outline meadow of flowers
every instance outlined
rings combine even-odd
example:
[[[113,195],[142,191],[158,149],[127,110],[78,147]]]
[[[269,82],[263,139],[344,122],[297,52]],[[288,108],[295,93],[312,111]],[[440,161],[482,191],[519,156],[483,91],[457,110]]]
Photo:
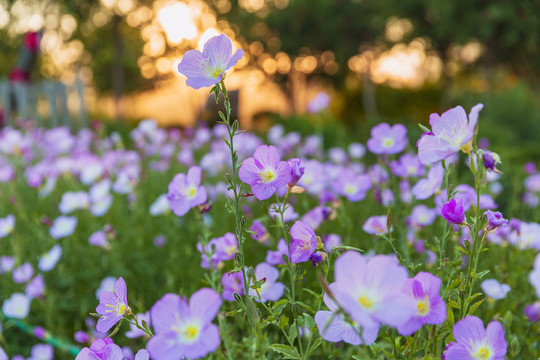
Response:
[[[485,139],[480,139],[483,104],[477,104],[468,113],[459,105],[441,114],[426,114],[430,124],[419,139],[409,138],[405,125],[381,123],[373,127],[366,143],[355,142],[327,149],[320,134],[301,135],[276,124],[263,136],[241,130],[231,117],[224,75],[244,55],[240,49],[233,54],[230,41],[223,34],[208,41],[203,50],[187,52],[178,68],[192,88],[209,87],[216,98],[223,95],[226,105],[219,124],[212,128],[160,129],[153,120],[143,120],[130,134],[109,133],[98,123],[73,135],[66,127],[42,129],[25,122],[21,128],[3,128],[0,133],[0,360],[9,359],[214,359],[536,359],[540,354],[539,330],[540,306],[540,231],[539,216],[540,174],[534,164],[504,164]],[[520,191],[504,189],[505,177],[521,183]],[[316,99],[311,108],[318,112],[328,99]]]

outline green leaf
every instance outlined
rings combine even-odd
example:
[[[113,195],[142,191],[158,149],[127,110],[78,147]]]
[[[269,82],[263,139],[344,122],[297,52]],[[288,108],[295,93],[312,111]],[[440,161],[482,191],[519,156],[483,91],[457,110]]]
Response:
[[[303,288],[302,290],[310,294],[316,298],[316,299],[320,299],[321,295],[317,293],[312,290],[307,288]]]
[[[289,319],[286,315],[282,315],[280,318],[279,325],[280,329],[284,329],[289,323]]]
[[[483,271],[479,273],[476,274],[476,278],[481,279],[490,272],[490,270],[487,270]]]
[[[475,314],[474,313],[479,306],[487,299],[485,298],[478,301],[471,306],[468,312],[469,315]]]
[[[305,308],[306,309],[311,312],[315,312],[313,308],[306,304],[300,301],[296,301],[295,304],[297,304]]]
[[[273,344],[269,346],[270,349],[283,355],[284,355],[283,359],[301,359],[301,358],[297,351],[293,348],[287,345],[281,344]]]

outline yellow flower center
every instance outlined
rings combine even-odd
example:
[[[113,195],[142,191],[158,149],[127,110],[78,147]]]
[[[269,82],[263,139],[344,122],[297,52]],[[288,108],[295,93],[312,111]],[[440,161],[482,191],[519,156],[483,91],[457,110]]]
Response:
[[[346,193],[351,195],[356,193],[357,189],[355,186],[349,184],[345,186],[345,191]]]
[[[394,144],[394,139],[392,138],[385,138],[383,141],[383,145],[388,148],[393,146]]]
[[[463,152],[468,154],[469,153],[472,151],[472,140],[471,140],[461,147],[461,149]]]
[[[219,76],[223,71],[223,70],[219,68],[216,68],[212,70],[210,75],[211,75],[212,78],[218,78]]]
[[[371,298],[365,295],[362,295],[358,300],[361,305],[365,308],[368,309],[372,307],[374,302],[373,301]]]
[[[271,181],[274,179],[275,175],[271,170],[265,170],[261,172],[260,171],[259,175],[262,181],[266,183]]]
[[[417,309],[419,314],[421,315],[425,315],[429,312],[430,308],[430,306],[429,299],[426,297],[417,303]]]
[[[197,326],[193,325],[188,325],[184,330],[183,335],[184,333],[185,338],[186,338],[189,340],[193,340],[198,334],[199,330]]]
[[[195,196],[196,192],[197,191],[195,187],[191,187],[188,191],[188,196],[191,197]]]
[[[306,239],[302,240],[302,245],[301,249],[306,250],[310,248],[311,244],[309,239]]]
[[[477,351],[473,356],[477,359],[482,360],[486,360],[491,358],[491,353],[490,349],[486,346],[485,345],[480,348]]]
[[[121,303],[118,307],[118,314],[121,315],[125,313],[126,309],[126,305],[123,303]]]

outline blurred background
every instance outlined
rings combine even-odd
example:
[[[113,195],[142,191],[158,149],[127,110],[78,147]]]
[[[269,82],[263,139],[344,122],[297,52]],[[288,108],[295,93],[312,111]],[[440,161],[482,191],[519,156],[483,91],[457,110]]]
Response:
[[[467,109],[480,101],[486,105],[481,117],[491,119],[481,129],[481,134],[491,139],[513,157],[538,155],[536,143],[540,135],[540,0],[458,1],[428,0],[185,0],[15,0],[0,0],[0,77],[24,84],[33,84],[39,88],[27,94],[25,102],[36,107],[14,117],[61,118],[61,114],[70,121],[98,119],[111,123],[134,124],[144,118],[155,118],[162,126],[190,126],[200,119],[209,119],[214,112],[208,101],[208,89],[195,90],[188,88],[176,69],[186,50],[201,49],[209,38],[223,32],[233,40],[234,46],[245,50],[245,56],[227,77],[227,88],[235,90],[233,106],[243,127],[256,130],[266,129],[273,122],[284,122],[295,131],[313,131],[313,125],[332,135],[367,137],[370,127],[379,122],[427,123],[428,115],[461,104]],[[17,108],[17,102],[10,104],[4,90],[3,117]],[[316,96],[322,92],[329,96],[329,106],[324,97]],[[55,88],[60,97],[50,97]],[[61,102],[60,111],[53,108]],[[517,150],[516,143],[524,145]]]

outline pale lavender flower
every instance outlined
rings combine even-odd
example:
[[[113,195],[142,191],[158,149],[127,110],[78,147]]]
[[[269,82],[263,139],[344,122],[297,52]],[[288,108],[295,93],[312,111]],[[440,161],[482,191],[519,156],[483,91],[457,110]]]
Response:
[[[299,263],[307,261],[317,248],[317,240],[316,235],[312,227],[297,220],[290,229],[291,241],[289,247],[290,258],[292,263]]]
[[[288,258],[289,256],[289,249],[287,244],[284,239],[280,239],[277,246],[277,251],[268,250],[266,258],[266,262],[271,265],[276,265],[285,264],[285,261],[283,259],[283,255],[287,255]]]
[[[245,183],[250,185],[252,191],[257,199],[264,200],[270,197],[281,187],[290,182],[292,178],[290,165],[284,161],[280,161],[280,156],[277,150],[274,146],[260,145],[255,151],[254,156],[243,161],[238,174],[240,179]]]
[[[90,245],[96,246],[100,247],[105,248],[109,247],[109,243],[105,231],[101,230],[99,230],[90,235],[88,241]]]
[[[307,110],[309,113],[316,114],[328,108],[328,107],[330,103],[330,99],[329,95],[325,92],[319,92],[309,102],[307,106]]]
[[[293,205],[286,204],[285,210],[283,213],[283,220],[285,223],[296,220],[297,219],[299,215],[295,212],[293,207],[291,206]],[[279,205],[274,203],[269,206],[269,208],[268,212],[270,217],[275,219],[277,221],[281,221],[281,217],[280,213],[275,209],[277,209]]]
[[[114,292],[105,291],[100,294],[100,302],[96,310],[97,313],[102,316],[98,320],[96,328],[98,332],[105,333],[108,331],[123,318],[124,314],[129,310],[127,299],[127,292],[126,283],[121,276],[116,282],[114,288]]]
[[[0,239],[5,237],[10,234],[13,230],[15,225],[15,219],[14,215],[10,214],[11,215],[8,215],[4,218],[0,218]]]
[[[309,225],[315,230],[319,228],[323,221],[327,221],[332,211],[332,208],[324,206],[317,206],[310,210],[301,217],[300,221]]]
[[[540,300],[529,305],[524,308],[524,314],[526,315],[530,322],[534,323],[540,319]]]
[[[0,274],[11,271],[13,269],[15,262],[14,258],[10,256],[1,256],[0,259]]]
[[[99,300],[101,296],[101,293],[106,291],[110,292],[114,292],[115,285],[118,279],[114,277],[110,276],[105,278],[101,281],[99,288],[97,289],[95,294],[97,299]]]
[[[414,207],[411,214],[409,218],[411,223],[415,226],[420,227],[431,225],[434,221],[437,215],[435,209],[431,209],[424,205],[421,204]]]
[[[315,160],[308,160],[304,163],[305,169],[304,174],[298,182],[298,185],[306,189],[307,192],[313,195],[317,195],[325,189],[327,181],[327,177],[326,173],[325,168],[319,161]]]
[[[232,273],[225,273],[222,277],[221,281],[223,288],[222,297],[226,300],[231,301],[235,301],[234,293],[235,293],[241,296],[244,295],[244,288],[243,275],[241,271],[239,271]]]
[[[14,282],[19,283],[24,283],[30,280],[34,274],[34,270],[31,264],[27,262],[16,268],[14,269],[12,274]]]
[[[166,235],[160,234],[158,235],[156,235],[153,240],[154,246],[158,247],[162,247],[166,244],[167,240],[165,236]]]
[[[90,341],[90,337],[86,332],[81,330],[82,331],[77,331],[74,335],[74,340],[78,343],[86,343]]]
[[[365,154],[366,151],[365,146],[359,143],[353,143],[349,145],[348,150],[349,156],[353,159],[361,159]]]
[[[336,179],[332,182],[332,187],[335,192],[346,197],[350,201],[354,202],[359,201],[365,198],[366,192],[370,189],[372,184],[369,175],[362,174],[358,175],[354,174],[350,169],[344,169],[340,171]]]
[[[479,111],[483,108],[483,104],[477,104],[472,108],[468,119],[463,107],[458,106],[447,111],[440,116],[435,113],[430,115],[430,124],[432,127],[432,131],[428,133],[424,133],[417,143],[420,161],[424,164],[433,163],[447,158],[461,150],[465,152],[470,152],[472,148],[472,142],[478,118]]]
[[[194,166],[188,170],[187,175],[183,174],[177,174],[169,184],[167,198],[170,208],[178,216],[183,216],[192,208],[198,205],[205,203],[207,199],[207,194],[204,187],[200,186],[201,180],[201,175],[202,171],[200,167]]]
[[[67,192],[62,195],[61,201],[59,205],[59,209],[62,214],[69,214],[75,210],[84,209],[90,206],[90,199],[88,194],[82,190],[78,192]]]
[[[178,67],[178,71],[187,77],[187,85],[195,89],[213,86],[223,79],[224,72],[235,65],[243,56],[243,50],[239,49],[232,55],[232,44],[229,38],[222,33],[221,35],[213,37],[206,42],[202,52],[195,50],[191,50],[185,53]]]
[[[276,301],[280,299],[283,294],[284,290],[284,285],[280,282],[276,282],[279,276],[279,272],[275,267],[271,266],[266,263],[261,263],[256,266],[255,271],[255,281],[257,281],[265,279],[264,283],[262,283],[258,289],[249,288],[249,295],[254,296],[256,301],[259,301],[259,295],[262,302],[272,301]],[[252,284],[250,282],[250,287]]]
[[[60,216],[55,219],[53,224],[49,230],[50,235],[55,239],[63,238],[69,236],[73,234],[77,225],[77,218],[75,217],[64,216]]]
[[[297,158],[293,158],[288,160],[288,164],[290,165],[291,169],[291,180],[288,184],[290,188],[291,187],[295,186],[305,172],[305,168],[302,164],[301,160]]]
[[[337,312],[339,308],[329,297],[326,293],[324,296],[324,302],[331,311],[318,311],[315,315],[315,321],[320,334],[323,339],[330,342],[338,342],[342,341],[356,346],[362,344],[369,345],[376,341],[379,328],[377,327],[362,327],[358,324],[352,324],[348,322],[343,314]],[[362,337],[359,336],[360,330]]]
[[[443,355],[443,360],[462,360],[469,359],[504,360],[507,352],[507,343],[505,339],[505,333],[501,323],[494,321],[490,322],[485,329],[482,320],[475,316],[468,316],[454,324],[453,330],[454,337],[457,342],[450,342]]]
[[[394,327],[401,326],[417,313],[417,306],[411,297],[406,295],[403,291],[408,279],[406,269],[400,265],[394,257],[383,255],[376,255],[368,258],[355,251],[347,251],[335,260],[335,282],[329,285],[336,301],[350,316],[354,321],[364,328],[378,329],[382,323]]]
[[[187,358],[194,359],[203,357],[217,349],[221,341],[219,328],[211,323],[219,311],[222,301],[218,293],[208,288],[203,288],[194,293],[189,300],[174,294],[166,294],[151,307],[151,315],[155,336],[148,341],[146,348],[153,359],[180,359]]]
[[[45,285],[42,274],[39,274],[35,277],[26,285],[25,290],[26,295],[31,299],[34,298],[41,297],[44,293],[45,289]]]
[[[13,293],[10,298],[5,300],[2,306],[2,311],[5,316],[18,319],[22,319],[26,318],[29,312],[31,300],[32,299],[21,293]]]
[[[170,210],[169,202],[167,198],[167,194],[162,194],[150,205],[149,210],[150,215],[155,216],[157,216],[169,212]]]
[[[44,272],[46,272],[52,270],[60,259],[62,255],[62,247],[59,245],[54,245],[49,252],[41,257],[38,264],[38,269]]]
[[[424,172],[424,167],[417,155],[406,153],[401,156],[399,160],[392,161],[390,164],[390,168],[393,174],[400,177],[419,177],[423,176]]]
[[[377,154],[395,154],[404,150],[408,142],[407,135],[407,129],[402,124],[398,124],[391,126],[386,123],[381,123],[371,129],[371,137],[367,142],[367,146],[370,152]]]
[[[328,234],[323,237],[322,241],[325,249],[328,253],[330,253],[334,247],[338,247],[342,245],[342,240],[340,236],[336,234]]]
[[[527,249],[532,248],[540,250],[540,224],[534,223],[527,223],[523,221],[519,223],[519,234],[516,234],[516,236],[511,236],[509,239],[510,243],[515,244],[521,249]]]
[[[408,336],[420,329],[425,324],[435,325],[443,323],[446,319],[447,314],[446,309],[446,305],[439,294],[441,283],[441,279],[427,272],[420,272],[413,278],[408,280],[403,292],[409,296],[411,296],[416,304],[416,314],[405,323],[398,327],[398,331],[401,335]]]
[[[201,267],[206,268],[210,268],[210,261],[211,259],[213,268],[216,268],[220,262],[230,260],[234,258],[234,255],[238,248],[238,242],[235,235],[229,232],[222,236],[217,238],[211,239],[205,247],[200,242],[197,244],[197,248],[201,254]]]
[[[423,178],[416,183],[412,190],[412,192],[416,199],[424,200],[430,197],[437,192],[440,188],[442,184],[443,180],[444,170],[441,163],[436,163],[438,164],[433,165],[428,172],[427,178]]]
[[[366,233],[374,235],[380,235],[388,233],[387,224],[387,215],[382,215],[380,216],[372,216],[367,219],[362,228]]]
[[[134,325],[130,323],[129,326],[130,326],[130,330],[125,333],[126,337],[131,339],[134,338],[142,337],[146,335],[146,332],[143,331],[138,328]],[[140,325],[144,320],[148,326],[152,326],[151,325],[150,311],[145,313],[140,313],[136,314],[136,317]]]
[[[335,147],[328,150],[328,157],[331,162],[335,164],[343,164],[348,161],[347,160],[347,154],[344,149],[337,147]]]
[[[32,347],[31,352],[31,356],[27,359],[30,360],[52,360],[54,357],[54,351],[52,345],[48,344],[37,344]]]
[[[86,347],[81,350],[75,359],[76,360],[119,360],[123,359],[123,354],[121,348],[113,343],[113,340],[109,338],[103,339],[97,339],[91,344],[90,348]]]
[[[481,283],[481,287],[484,293],[490,298],[497,300],[504,299],[506,295],[511,289],[508,284],[501,284],[495,279],[486,279]]]

